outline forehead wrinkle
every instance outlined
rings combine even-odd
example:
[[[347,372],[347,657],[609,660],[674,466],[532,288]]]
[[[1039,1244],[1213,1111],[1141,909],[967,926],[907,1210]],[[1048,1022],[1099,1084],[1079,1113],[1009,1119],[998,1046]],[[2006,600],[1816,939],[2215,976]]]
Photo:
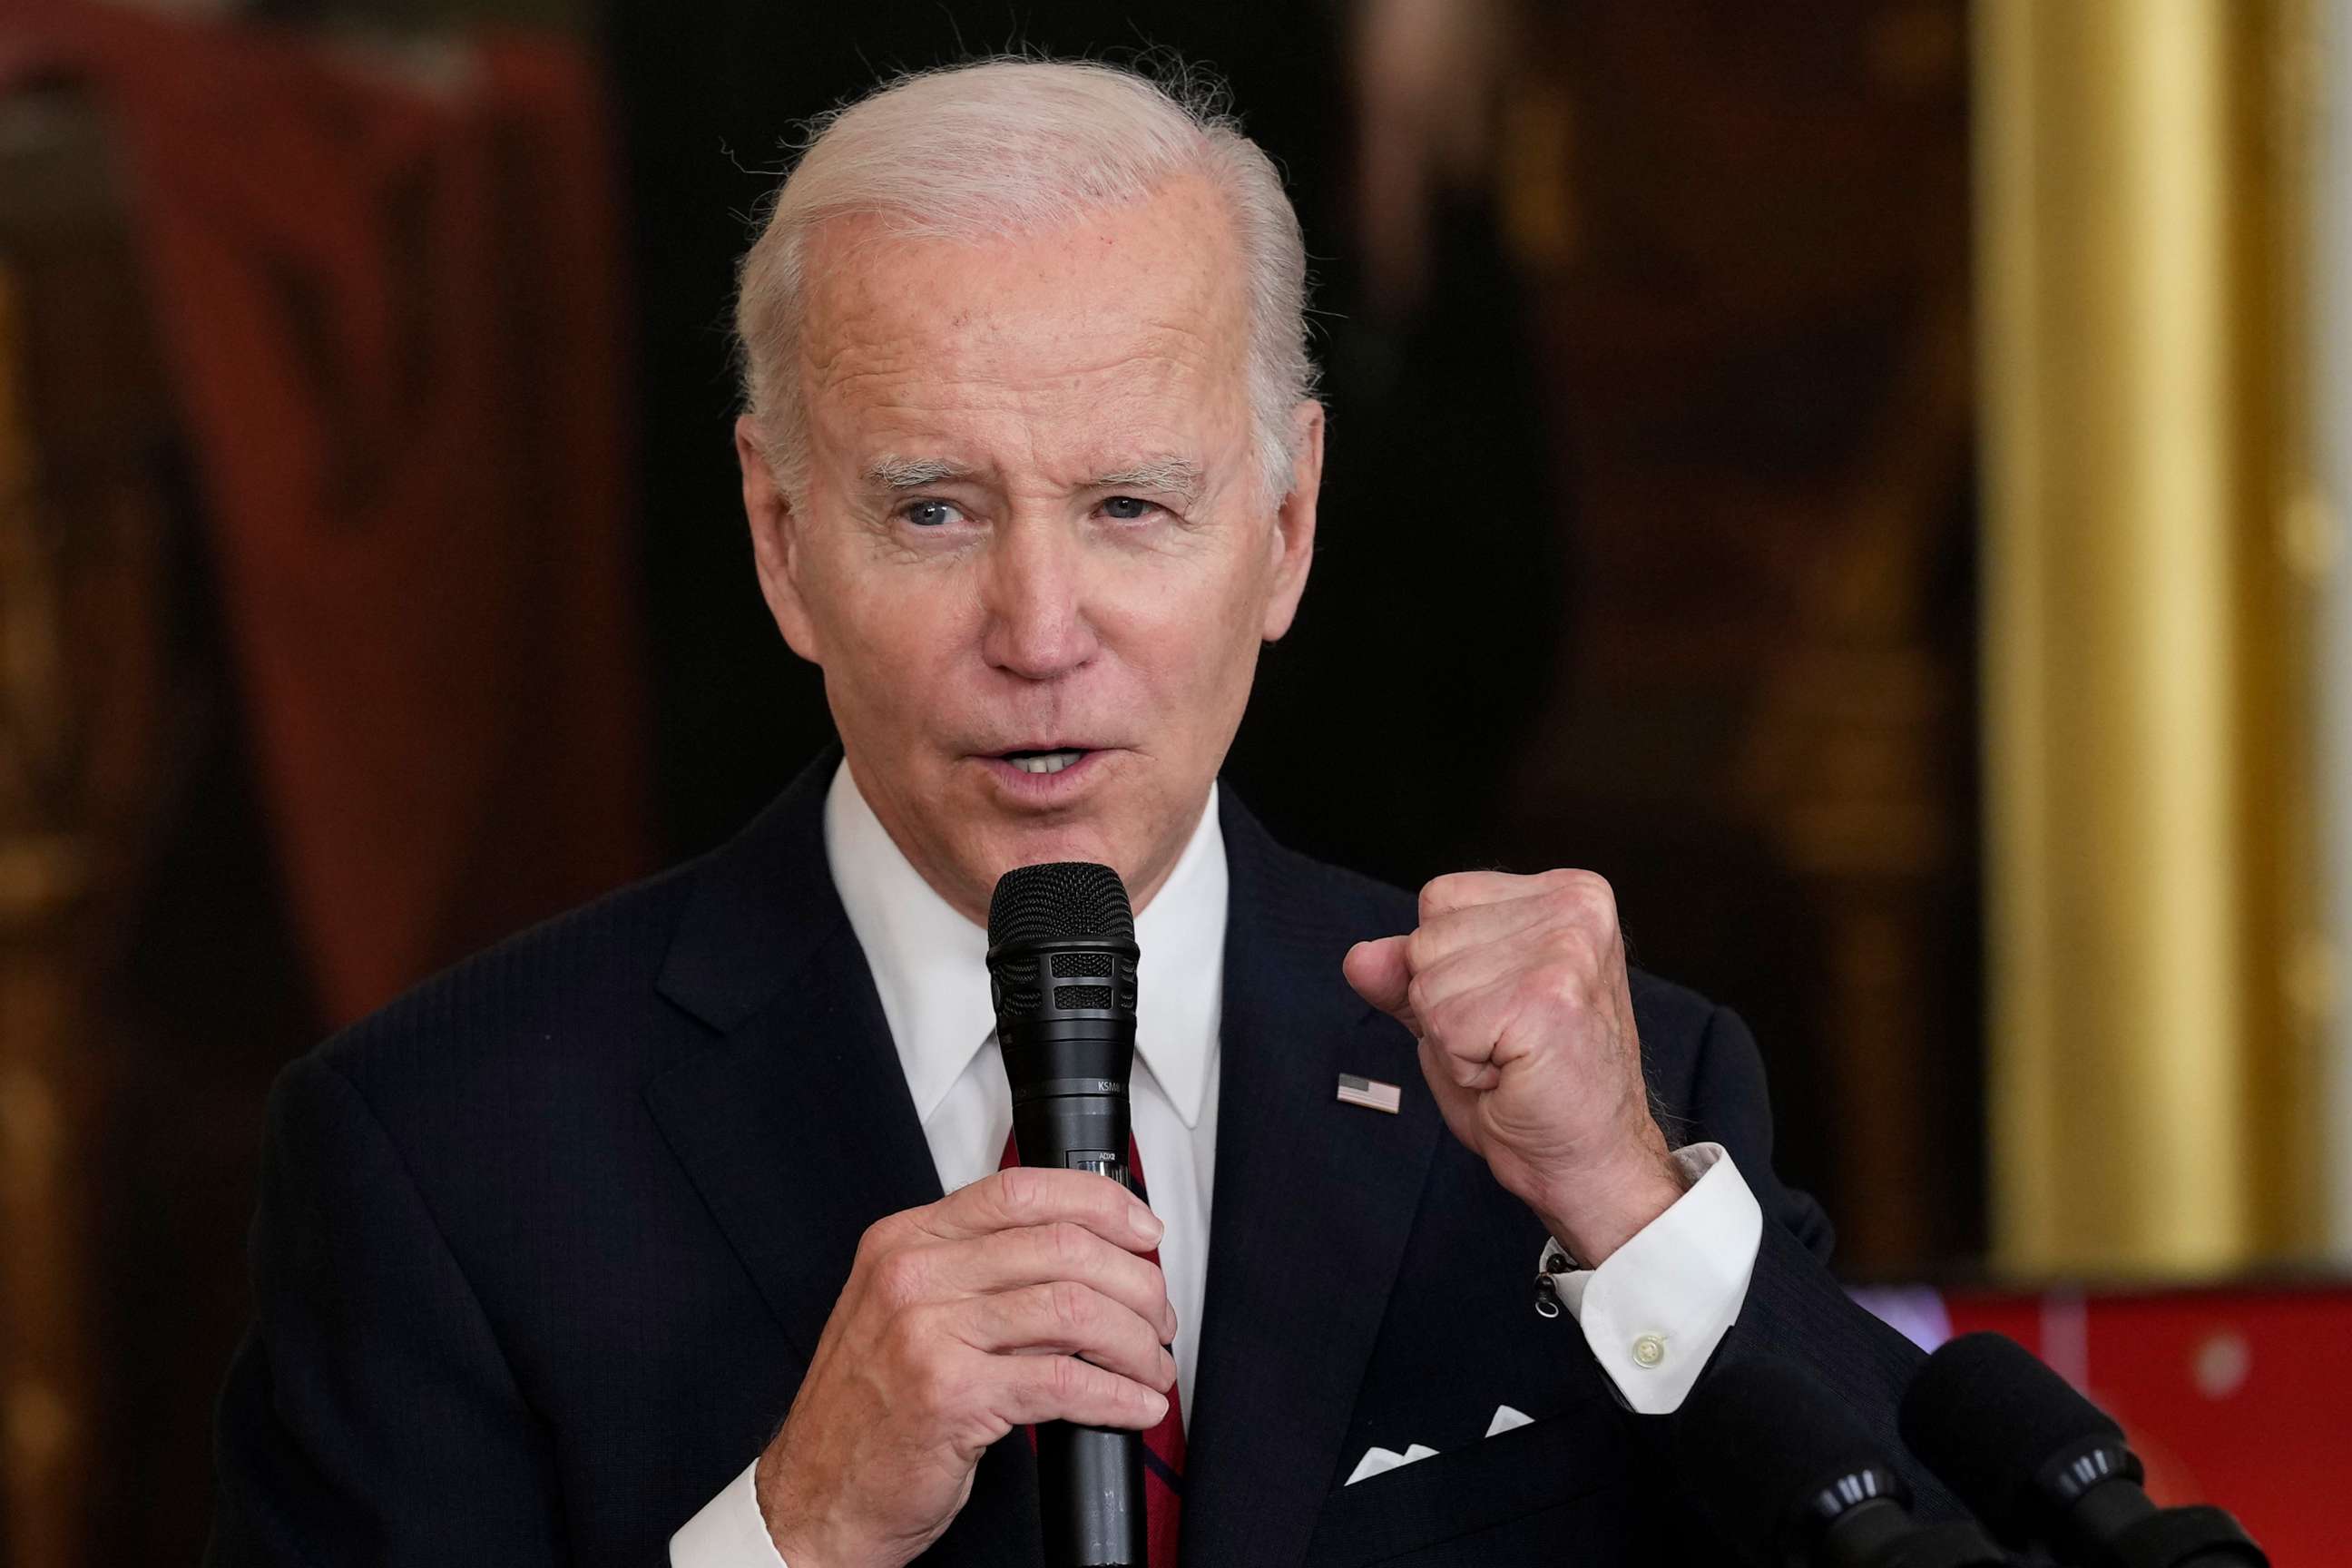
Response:
[[[1189,495],[1206,490],[1211,473],[1182,474],[1161,464],[1170,456],[1223,467],[1225,426],[1248,420],[1248,343],[1243,292],[1223,268],[1166,265],[1190,245],[1122,256],[1115,277],[1091,246],[939,247],[921,242],[853,247],[858,266],[836,249],[814,273],[798,353],[806,416],[849,471],[882,493],[951,477],[942,464],[971,480],[1024,476],[1054,490],[1150,486]]]

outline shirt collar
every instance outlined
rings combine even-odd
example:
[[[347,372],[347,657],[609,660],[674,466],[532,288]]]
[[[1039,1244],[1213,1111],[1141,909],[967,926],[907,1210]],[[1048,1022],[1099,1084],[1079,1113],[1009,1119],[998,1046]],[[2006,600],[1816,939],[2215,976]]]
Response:
[[[993,1010],[985,963],[986,932],[949,905],[913,868],[870,808],[844,761],[828,788],[824,815],[824,839],[833,879],[871,971],[919,1121],[926,1122],[979,1051],[993,1043]],[[1138,1054],[1188,1128],[1198,1124],[1221,1018],[1223,945],[1229,880],[1213,784],[1203,814],[1165,884],[1138,917]]]

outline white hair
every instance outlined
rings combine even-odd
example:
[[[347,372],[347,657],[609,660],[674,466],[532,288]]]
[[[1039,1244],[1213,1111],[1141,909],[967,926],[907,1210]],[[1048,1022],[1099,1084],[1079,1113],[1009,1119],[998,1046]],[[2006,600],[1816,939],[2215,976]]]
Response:
[[[1287,493],[1297,441],[1292,410],[1314,392],[1315,370],[1307,346],[1307,265],[1299,224],[1272,160],[1242,132],[1214,88],[1192,73],[1173,73],[1167,84],[1108,64],[998,58],[906,76],[816,122],[803,155],[773,195],[760,234],[738,268],[736,321],[744,403],[763,456],[787,495],[801,494],[808,479],[808,432],[798,364],[808,237],[825,220],[850,216],[879,216],[893,235],[971,240],[1051,231],[1149,196],[1172,175],[1204,176],[1230,207],[1247,291],[1249,395],[1261,480],[1269,501]]]

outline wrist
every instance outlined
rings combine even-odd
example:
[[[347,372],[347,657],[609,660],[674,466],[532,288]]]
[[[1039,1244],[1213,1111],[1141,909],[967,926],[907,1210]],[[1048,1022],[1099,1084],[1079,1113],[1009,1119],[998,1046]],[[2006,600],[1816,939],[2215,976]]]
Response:
[[[1555,1239],[1567,1248],[1579,1267],[1595,1268],[1681,1198],[1688,1187],[1680,1168],[1664,1150],[1603,1171],[1579,1174],[1553,1182],[1531,1206]]]
[[[792,1493],[779,1461],[779,1445],[772,1445],[761,1457],[754,1472],[755,1497],[772,1548],[789,1568],[829,1568],[846,1560],[835,1551],[819,1521],[812,1518]]]

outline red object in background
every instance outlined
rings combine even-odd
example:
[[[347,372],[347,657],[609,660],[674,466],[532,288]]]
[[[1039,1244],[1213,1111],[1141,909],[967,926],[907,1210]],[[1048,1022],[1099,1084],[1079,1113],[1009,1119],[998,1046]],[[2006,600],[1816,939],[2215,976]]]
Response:
[[[0,22],[0,89],[63,79],[101,103],[122,147],[150,297],[193,457],[246,723],[294,930],[331,1022],[364,1013],[435,966],[643,870],[649,847],[642,659],[635,611],[613,157],[593,68],[573,43],[520,36],[450,37],[424,47],[362,48],[288,30],[181,22],[114,7],[33,3]]]
[[[2118,1420],[2147,1468],[2149,1491],[2161,1505],[2207,1501],[2230,1510],[2269,1553],[2274,1568],[2330,1568],[2352,1561],[2352,1526],[2339,1489],[2352,1471],[2352,1288],[2188,1289],[2158,1293],[1953,1294],[1947,1301],[1954,1334],[1990,1329],[2015,1339],[2063,1374]]]

